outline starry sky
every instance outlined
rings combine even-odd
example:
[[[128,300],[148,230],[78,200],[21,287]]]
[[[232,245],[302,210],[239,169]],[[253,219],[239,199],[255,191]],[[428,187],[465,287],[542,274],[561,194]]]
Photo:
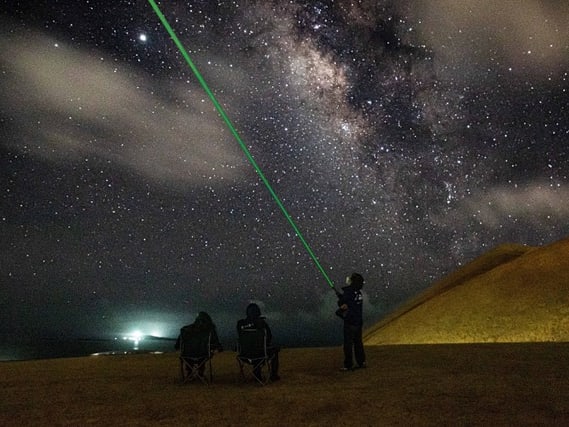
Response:
[[[370,325],[450,271],[497,245],[508,242],[539,246],[566,237],[569,214],[569,4],[557,1],[411,0],[198,0],[156,2],[333,283],[339,288],[353,270],[365,276],[365,322]],[[147,334],[173,336],[200,311],[210,312],[223,337],[233,337],[235,324],[251,301],[258,302],[280,341],[294,346],[339,342],[341,325],[334,315],[336,297],[237,143],[148,2],[120,0],[40,1],[5,1],[0,16],[0,179],[0,336],[112,336],[136,328]]]

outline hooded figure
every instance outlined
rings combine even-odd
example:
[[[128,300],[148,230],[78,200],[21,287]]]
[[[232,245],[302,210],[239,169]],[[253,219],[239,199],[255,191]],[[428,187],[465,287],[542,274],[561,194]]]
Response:
[[[261,315],[261,311],[258,305],[254,303],[250,303],[246,309],[246,318],[242,319],[237,322],[237,330],[238,336],[247,331],[254,331],[263,329],[266,331],[267,345],[267,351],[268,355],[273,356],[270,375],[271,381],[276,381],[280,379],[278,372],[279,365],[278,354],[280,348],[272,344],[272,333],[269,326],[266,322],[264,317]],[[255,375],[261,376],[260,372],[255,372]]]
[[[343,333],[344,337],[343,349],[344,353],[344,367],[341,369],[347,371],[353,369],[353,356],[355,356],[356,362],[359,368],[364,368],[366,365],[365,355],[362,338],[363,318],[363,296],[361,290],[363,286],[364,282],[363,276],[357,273],[353,273],[345,279],[347,286],[342,288],[342,293],[338,293],[338,303],[339,309],[335,313],[343,319],[344,323]]]
[[[175,347],[176,351],[180,349],[181,345],[182,336],[191,338],[192,337],[211,333],[210,344],[211,351],[224,351],[218,337],[216,327],[208,313],[201,311],[198,315],[193,323],[185,326],[181,328],[180,333],[176,342]]]
[[[247,306],[246,311],[246,317],[247,319],[255,321],[261,318],[261,311],[258,305],[254,303],[251,303]]]

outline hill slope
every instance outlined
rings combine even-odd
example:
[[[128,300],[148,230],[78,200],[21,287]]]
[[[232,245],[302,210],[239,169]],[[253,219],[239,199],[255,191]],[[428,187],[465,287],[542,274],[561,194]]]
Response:
[[[569,341],[569,238],[547,246],[535,248],[518,245],[502,245],[476,259],[438,282],[365,332],[364,341],[367,345],[392,344],[506,342]]]

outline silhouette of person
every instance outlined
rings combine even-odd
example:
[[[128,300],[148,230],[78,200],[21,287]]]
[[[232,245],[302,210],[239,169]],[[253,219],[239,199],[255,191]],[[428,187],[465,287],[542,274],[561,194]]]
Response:
[[[209,341],[210,357],[214,354],[212,353],[224,351],[220,342],[215,325],[208,313],[200,311],[194,322],[181,328],[180,332],[175,345],[175,350],[180,350],[185,345],[203,345],[203,343],[207,343],[207,339],[209,336]],[[205,365],[202,365],[199,370],[199,374],[203,376]]]
[[[342,293],[337,292],[339,309],[335,313],[343,319],[343,340],[344,363],[341,371],[348,371],[353,369],[353,359],[354,355],[358,368],[362,368],[366,367],[366,359],[362,339],[363,317],[363,298],[361,290],[364,284],[364,280],[363,276],[357,273],[353,273],[345,279],[347,286],[342,288]]]
[[[281,378],[278,374],[279,364],[278,354],[280,349],[278,346],[273,345],[272,340],[273,336],[270,328],[265,319],[261,314],[261,310],[257,304],[251,302],[246,309],[246,318],[242,319],[237,322],[237,330],[238,336],[249,331],[255,331],[263,329],[266,331],[267,345],[267,355],[272,357],[270,377],[271,381],[276,381]],[[256,377],[261,378],[260,367],[253,373]]]

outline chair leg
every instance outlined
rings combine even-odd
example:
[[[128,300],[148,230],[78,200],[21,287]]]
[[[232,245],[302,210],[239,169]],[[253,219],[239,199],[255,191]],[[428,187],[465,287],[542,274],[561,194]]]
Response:
[[[239,378],[238,380],[244,381],[246,378],[245,370],[243,362],[242,363],[239,359],[238,361],[239,371]]]
[[[183,360],[180,360],[180,379],[182,383],[185,383],[186,381],[186,379],[185,364]]]
[[[259,384],[264,386],[270,382],[270,375],[264,375],[264,366],[267,366],[266,362],[263,361],[258,363],[249,364],[248,363],[246,367],[244,362],[240,362],[240,371],[242,380],[246,380],[248,376],[252,377]]]
[[[199,364],[192,366],[194,377],[198,378],[203,383],[207,385],[211,382],[212,376],[211,363],[211,359],[208,361],[204,361]],[[209,381],[208,378],[208,374],[205,372],[207,368],[207,364],[209,361]]]
[[[190,382],[197,378],[205,384],[209,384],[212,380],[213,376],[212,371],[211,359],[208,361],[204,361],[198,364],[194,364],[181,360],[180,370],[180,374],[182,383]],[[209,374],[204,371],[207,367],[207,363],[209,363]]]

